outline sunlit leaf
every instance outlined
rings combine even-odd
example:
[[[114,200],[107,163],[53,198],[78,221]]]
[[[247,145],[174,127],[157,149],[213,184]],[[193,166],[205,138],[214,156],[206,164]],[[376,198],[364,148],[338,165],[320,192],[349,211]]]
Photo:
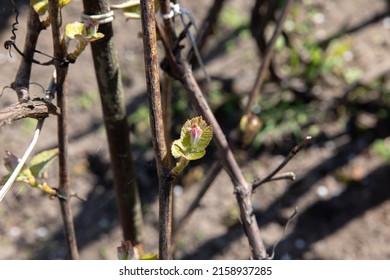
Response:
[[[49,1],[47,0],[30,0],[30,4],[37,13],[42,16],[43,15],[46,13],[48,6]],[[65,6],[71,2],[73,0],[60,0],[59,3],[60,8],[64,7]]]
[[[78,41],[76,48],[73,52],[68,54],[68,59],[72,60],[76,60],[79,55],[83,52],[88,43],[95,41],[104,37],[104,34],[97,32],[98,24],[91,19],[89,19],[84,23],[78,22],[70,23],[72,24],[67,24],[65,28],[65,32],[66,36],[70,39],[74,39]]]
[[[58,148],[54,148],[56,149],[47,150],[42,152],[38,154],[33,157],[30,163],[30,167],[29,167],[33,176],[42,177],[44,173],[44,171],[48,168],[49,164],[53,161],[58,154]]]
[[[44,15],[46,13],[48,4],[48,0],[30,0],[30,4],[36,12],[40,15]]]
[[[66,36],[70,38],[70,39],[74,39],[76,34],[82,34],[83,26],[84,24],[80,22],[75,22],[73,23],[67,24],[65,28],[65,32]]]
[[[171,153],[175,158],[182,157],[186,158],[188,160],[195,160],[203,157],[206,153],[205,149],[209,144],[211,140],[213,135],[213,130],[200,116],[186,121],[181,130],[180,139],[173,141],[171,149]]]

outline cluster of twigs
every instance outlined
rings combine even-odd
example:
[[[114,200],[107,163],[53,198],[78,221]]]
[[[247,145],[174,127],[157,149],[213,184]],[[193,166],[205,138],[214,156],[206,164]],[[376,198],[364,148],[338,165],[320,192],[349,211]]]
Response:
[[[13,27],[11,40],[5,42],[5,47],[11,50],[13,46],[21,56],[21,61],[14,82],[11,83],[11,87],[17,94],[19,102],[1,110],[0,115],[1,125],[7,124],[20,119],[30,117],[37,119],[38,121],[32,141],[10,177],[2,189],[2,198],[12,185],[13,182],[28,158],[37,142],[44,123],[44,119],[51,114],[57,116],[58,124],[59,171],[59,181],[57,191],[57,197],[60,203],[68,252],[68,257],[72,259],[78,259],[78,251],[72,213],[69,199],[71,196],[69,184],[68,153],[67,114],[67,91],[66,84],[68,67],[67,63],[64,63],[66,55],[66,48],[64,39],[64,35],[61,28],[62,20],[59,1],[49,1],[50,23],[52,27],[53,47],[54,51],[53,56],[59,59],[52,59],[50,63],[40,63],[33,58],[36,51],[36,45],[41,31],[45,28],[39,18],[39,16],[32,7],[29,8],[28,23],[28,29],[23,52],[22,53],[16,45],[16,28],[18,13],[14,3],[14,10],[16,13],[16,21]],[[30,99],[29,90],[30,80],[32,65],[34,63],[45,65],[50,65],[54,64],[55,68],[48,87],[45,98]],[[52,100],[55,95],[57,96],[57,105],[52,104]]]
[[[223,132],[194,76],[190,63],[198,52],[195,45],[185,57],[182,53],[181,41],[189,35],[188,30],[192,23],[185,24],[182,34],[176,34],[174,17],[156,18],[154,0],[140,1],[141,7],[146,83],[149,106],[151,133],[159,180],[159,259],[172,259],[174,238],[183,226],[197,206],[218,173],[223,168],[231,178],[244,230],[249,242],[253,259],[266,259],[270,257],[266,251],[253,209],[251,199],[252,194],[259,186],[272,180],[295,179],[295,175],[290,172],[281,174],[277,173],[301,150],[310,142],[310,136],[293,149],[286,159],[267,176],[253,182],[247,182]],[[29,94],[30,75],[38,38],[40,31],[44,29],[36,12],[30,7],[28,26],[25,45],[22,53],[22,59],[15,80],[11,85],[17,94],[20,103],[0,111],[0,126],[22,118],[31,117],[38,119],[37,132],[42,128],[44,118],[52,114],[58,117],[59,178],[58,196],[63,218],[69,258],[78,259],[78,252],[69,199],[70,195],[68,163],[67,79],[68,67],[66,48],[61,24],[63,20],[58,0],[49,1],[50,24],[52,31],[54,54],[51,62],[45,65],[55,65],[54,75],[46,99],[31,100]],[[124,239],[129,241],[142,252],[142,216],[137,184],[135,179],[128,125],[127,125],[120,71],[113,42],[113,35],[111,23],[101,24],[99,31],[106,35],[103,39],[91,44],[109,145],[120,216]],[[176,177],[171,175],[172,163],[169,151],[170,141],[169,133],[170,123],[170,86],[172,78],[178,80],[187,91],[190,99],[197,110],[213,128],[215,141],[221,162],[215,163],[206,177],[203,186],[183,217],[173,230],[173,199],[172,192]],[[269,67],[275,42],[281,32],[283,23],[291,5],[292,0],[287,0],[272,38],[267,45],[259,68],[258,75],[245,110],[245,114],[252,114],[251,109],[260,91]],[[200,30],[196,39],[200,51],[210,35],[211,35],[224,1],[216,0]],[[83,0],[86,15],[100,15],[110,13],[110,6],[108,0]],[[163,89],[160,93],[160,69],[157,47],[157,36],[162,41],[165,51],[165,57],[161,65],[164,72]],[[167,0],[160,0],[161,14],[166,15],[171,12],[171,2]],[[15,46],[15,36],[5,46]],[[56,92],[57,107],[50,102]]]
[[[286,160],[271,173],[263,179],[252,183],[247,182],[231,150],[222,130],[200,88],[193,74],[191,67],[186,59],[182,57],[180,42],[184,32],[177,37],[173,31],[173,20],[164,20],[164,27],[154,19],[154,1],[141,2],[142,10],[142,19],[144,38],[146,72],[148,83],[148,93],[150,102],[152,135],[155,140],[154,145],[157,156],[157,163],[160,181],[160,196],[166,199],[160,202],[160,219],[161,227],[166,230],[159,232],[167,236],[160,236],[160,243],[159,252],[160,258],[168,259],[172,257],[170,238],[171,233],[169,229],[172,225],[172,207],[165,204],[171,203],[172,189],[170,178],[166,176],[166,171],[170,169],[170,164],[167,158],[165,140],[159,120],[154,117],[159,115],[160,102],[156,100],[159,92],[158,79],[156,39],[155,30],[156,23],[158,33],[165,49],[166,56],[162,64],[165,71],[172,77],[180,81],[183,86],[188,92],[191,100],[199,114],[203,115],[214,130],[214,140],[218,148],[222,166],[230,176],[240,211],[241,220],[251,248],[253,259],[267,259],[267,255],[256,219],[253,214],[253,209],[251,201],[251,195],[258,186],[269,181],[279,179],[293,179],[294,175],[290,173],[275,176],[278,171],[298,152],[308,144],[310,136],[301,144],[294,148]],[[260,68],[258,77],[247,108],[251,108],[265,76],[265,71],[268,67],[276,39],[280,33],[282,24],[291,5],[291,1],[287,1],[274,35],[270,42]],[[186,215],[190,215],[212,180],[206,180],[207,184],[201,191],[192,205]],[[168,13],[169,1],[161,0],[162,13]],[[222,167],[217,165],[213,168],[212,177]],[[220,5],[220,1],[216,1],[214,5]],[[204,32],[204,36],[208,36],[210,32]],[[218,10],[216,7],[213,11]]]

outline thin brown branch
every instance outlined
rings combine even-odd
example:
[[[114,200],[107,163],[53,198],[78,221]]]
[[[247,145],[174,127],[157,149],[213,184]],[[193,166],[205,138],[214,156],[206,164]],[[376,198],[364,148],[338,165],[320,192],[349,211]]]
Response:
[[[271,60],[273,53],[275,44],[282,30],[283,25],[285,20],[292,5],[292,0],[287,0],[281,15],[278,21],[272,37],[266,48],[262,61],[257,74],[256,80],[250,93],[247,105],[246,104],[245,114],[249,116],[252,114],[252,108],[256,99],[256,98],[260,91],[264,82]]]
[[[154,7],[154,0],[141,1],[142,26],[143,34],[144,54],[146,81],[149,109],[150,125],[153,145],[159,181],[159,259],[172,259],[171,241],[172,237],[172,223],[173,197],[172,193],[173,189],[173,180],[169,180],[168,175],[171,169],[170,158],[165,140],[163,119],[162,114],[159,78],[157,47],[156,25]]]
[[[273,181],[282,180],[289,180],[294,181],[296,178],[295,174],[292,172],[285,172],[287,173],[277,174],[273,176],[274,177],[267,179],[269,180],[262,183],[264,183]]]
[[[299,152],[303,149],[310,143],[312,138],[311,136],[307,136],[303,142],[293,148],[285,159],[268,175],[265,178],[257,180],[253,182],[252,187],[253,191],[261,185],[267,182],[272,181],[275,175]]]
[[[113,30],[111,23],[99,24],[99,32],[104,33],[104,38],[98,40],[92,43],[91,46],[95,69],[100,95],[109,147],[114,180],[115,184],[119,215],[122,227],[124,240],[130,240],[132,245],[142,251],[143,242],[142,229],[143,221],[138,187],[133,160],[129,129],[127,118],[119,64],[115,48]],[[108,13],[110,10],[108,0],[84,0],[83,2],[86,14],[97,15]]]
[[[67,53],[63,33],[61,29],[61,24],[62,20],[61,11],[59,5],[59,0],[49,1],[49,8],[50,20],[52,31],[54,55],[59,60],[55,60],[55,65],[57,77],[56,87],[57,97],[57,106],[61,109],[61,113],[58,117],[58,136],[59,158],[59,186],[58,191],[61,196],[66,197],[70,197],[68,158],[68,139],[67,116],[67,79],[68,65],[60,62],[65,60]],[[67,245],[69,259],[78,259],[79,257],[73,221],[72,211],[69,199],[59,199],[62,215],[64,227],[64,231]]]
[[[19,100],[21,102],[29,100],[29,87],[31,71],[32,63],[35,51],[38,38],[40,33],[44,28],[40,20],[38,15],[30,5],[29,12],[29,18],[27,24],[27,30],[23,54],[15,79],[11,86],[16,92]]]
[[[58,107],[46,100],[42,98],[36,98],[25,102],[21,102],[13,104],[7,107],[0,110],[0,127],[11,123],[17,120],[25,118],[32,118],[39,119],[48,117],[51,114],[55,115],[59,115],[60,111]]]
[[[173,77],[178,79],[188,91],[193,103],[197,109],[198,113],[204,116],[207,122],[212,126],[214,133],[214,140],[216,143],[225,169],[228,173],[233,183],[237,201],[240,209],[241,220],[251,248],[253,259],[262,259],[266,258],[266,251],[264,245],[256,219],[253,214],[253,209],[251,199],[252,190],[246,181],[236,161],[223,132],[219,124],[211,110],[198,84],[193,75],[192,69],[188,63],[184,61],[180,54],[180,46],[172,50],[166,41],[166,37],[162,28],[158,25],[158,30],[167,56],[161,67]]]
[[[254,259],[263,259],[266,257],[266,253],[264,245],[256,219],[253,214],[253,209],[251,199],[251,189],[249,185],[245,180],[244,176],[230,148],[223,132],[211,109],[208,104],[194,77],[191,69],[188,63],[182,62],[181,64],[184,68],[183,78],[182,82],[184,87],[188,90],[193,102],[199,113],[203,115],[208,122],[212,126],[214,133],[214,140],[216,143],[225,169],[229,175],[233,183],[237,201],[240,209],[241,220],[248,238],[252,253]]]

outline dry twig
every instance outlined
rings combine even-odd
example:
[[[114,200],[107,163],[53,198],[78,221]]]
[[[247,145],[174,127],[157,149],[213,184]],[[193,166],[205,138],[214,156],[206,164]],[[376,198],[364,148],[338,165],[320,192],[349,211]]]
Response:
[[[276,180],[275,177],[276,174],[300,151],[306,147],[311,141],[312,137],[311,136],[307,136],[303,142],[293,148],[285,159],[268,175],[265,178],[257,180],[252,183],[252,189],[253,191],[261,185],[267,182],[271,181]],[[294,178],[296,177],[290,174],[290,173],[285,173],[285,174],[283,174],[282,178],[280,178],[280,176],[276,177],[278,179],[289,179]],[[287,176],[287,178],[286,178],[286,174],[288,175]]]

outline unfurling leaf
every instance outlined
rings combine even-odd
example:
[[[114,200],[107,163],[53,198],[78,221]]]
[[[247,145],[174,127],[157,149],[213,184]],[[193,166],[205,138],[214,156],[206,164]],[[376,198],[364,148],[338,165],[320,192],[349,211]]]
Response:
[[[99,39],[104,37],[104,34],[97,32],[98,27],[98,23],[96,23],[93,19],[89,18],[85,23],[77,22],[72,23],[66,25],[65,32],[66,36],[71,39],[76,39],[80,41],[87,42],[91,42]]]
[[[182,157],[188,160],[194,160],[202,158],[206,153],[205,149],[209,144],[211,140],[213,135],[213,131],[211,127],[212,126],[208,126],[201,116],[185,121],[187,122],[182,126],[181,132],[180,139],[174,141],[172,145],[171,150],[172,155],[176,158]]]
[[[68,54],[68,59],[74,61],[76,60],[79,55],[83,52],[88,43],[95,41],[104,37],[104,34],[97,32],[98,28],[98,25],[93,19],[89,18],[85,23],[77,22],[72,23],[66,25],[65,31],[65,35],[70,39],[74,39],[78,41],[76,48],[72,53]]]
[[[44,171],[48,168],[49,164],[53,161],[58,154],[58,148],[54,148],[56,149],[47,150],[40,153],[34,156],[30,162],[30,166],[29,167],[33,176],[39,177],[43,177]]]
[[[71,39],[75,39],[75,35],[78,34],[82,34],[82,32],[84,24],[80,22],[73,22],[75,23],[68,24],[66,25],[65,32],[66,36],[70,38]]]

